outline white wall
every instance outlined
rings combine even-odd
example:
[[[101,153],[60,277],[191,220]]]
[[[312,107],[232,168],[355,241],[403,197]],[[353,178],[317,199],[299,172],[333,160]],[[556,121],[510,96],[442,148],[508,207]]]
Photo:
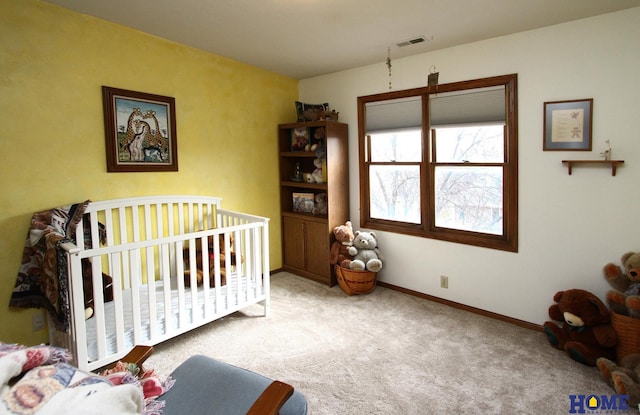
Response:
[[[620,255],[629,250],[640,251],[640,238],[637,233],[640,194],[637,180],[640,176],[640,128],[640,7],[624,11],[392,61],[392,80],[394,90],[425,86],[431,64],[437,67],[440,84],[510,73],[518,73],[519,111],[519,253],[512,253],[384,232],[377,233],[386,262],[379,280],[413,290],[537,324],[548,319],[547,310],[556,291],[573,288],[587,289],[603,298],[609,287],[602,277],[602,266],[608,262],[619,263]],[[388,72],[384,62],[386,50],[381,50],[380,63],[324,76],[302,80],[300,84],[300,99],[305,102],[329,102],[340,114],[340,121],[349,123],[349,150],[351,221],[360,226],[356,97],[388,91]],[[593,152],[543,152],[543,102],[593,97]],[[614,158],[626,160],[615,176],[605,167],[575,167],[570,177],[561,159],[599,159],[608,138],[611,142]],[[440,275],[449,275],[449,289],[439,288]]]

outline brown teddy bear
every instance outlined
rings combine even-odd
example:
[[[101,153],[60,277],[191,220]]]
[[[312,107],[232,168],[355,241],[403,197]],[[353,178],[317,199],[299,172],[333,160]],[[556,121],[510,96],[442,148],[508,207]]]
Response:
[[[628,252],[621,257],[621,261],[624,268],[624,272],[620,267],[612,263],[606,264],[603,269],[604,279],[614,288],[606,293],[606,299],[610,309],[619,314],[629,316],[635,318],[640,318],[640,253]]]
[[[617,343],[617,335],[611,324],[610,313],[605,304],[596,296],[588,291],[577,289],[572,289],[564,291],[558,291],[553,298],[556,303],[549,307],[549,317],[555,321],[564,322],[561,327],[554,322],[548,321],[544,323],[544,330],[551,345],[557,349],[566,351],[571,358],[586,365],[595,366],[597,357],[603,357],[614,360],[615,354],[615,347]]]
[[[620,365],[616,365],[613,361],[603,357],[597,359],[596,364],[602,378],[619,394],[628,396],[628,402],[629,406],[637,407],[640,402],[640,354],[632,354],[624,356],[620,360]]]
[[[224,238],[224,234],[219,234],[219,246],[220,252],[218,256],[214,251],[214,242],[213,235],[208,236],[209,273],[208,271],[210,287],[215,287],[215,262],[218,261],[220,265],[220,278],[222,286],[226,285],[226,256]],[[198,287],[202,285],[205,274],[203,268],[203,253],[201,240],[196,241],[196,279]],[[184,283],[186,287],[190,287],[191,283],[191,273],[189,267],[190,250],[188,246],[183,249],[184,275]],[[234,234],[230,233],[230,262],[232,267],[236,266],[236,255],[234,251]]]
[[[347,221],[344,225],[340,225],[334,228],[335,241],[332,243],[330,251],[330,263],[333,265],[339,265],[343,267],[348,268],[352,258],[348,251],[349,247],[351,246],[355,236],[353,230],[351,221]]]
[[[81,261],[82,267],[83,287],[85,306],[85,319],[88,319],[92,317],[94,313],[94,294],[92,276],[92,264],[89,258],[83,258]],[[112,277],[102,272],[103,298],[104,304],[113,300],[113,281]]]

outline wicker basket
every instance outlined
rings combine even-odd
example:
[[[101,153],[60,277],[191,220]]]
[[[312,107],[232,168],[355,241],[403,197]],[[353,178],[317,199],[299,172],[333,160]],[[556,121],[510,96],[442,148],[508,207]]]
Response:
[[[619,314],[611,310],[612,325],[618,337],[618,342],[616,348],[618,363],[622,357],[631,354],[640,353],[640,319],[634,318]]]
[[[365,270],[352,270],[336,265],[335,267],[335,271],[338,283],[345,293],[349,295],[366,294],[370,293],[375,289],[377,273]]]

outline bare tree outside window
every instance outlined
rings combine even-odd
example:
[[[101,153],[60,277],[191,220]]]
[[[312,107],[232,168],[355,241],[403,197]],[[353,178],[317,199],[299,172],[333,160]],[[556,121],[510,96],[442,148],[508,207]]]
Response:
[[[376,218],[415,223],[420,223],[420,197],[421,193],[420,184],[420,164],[422,151],[421,138],[421,130],[414,129],[372,134],[370,136],[372,162],[370,166],[371,188],[371,215]]]
[[[501,166],[482,165],[486,163],[502,163],[504,159],[503,146],[504,125],[474,126],[454,127],[434,129],[432,133],[436,150],[436,163],[464,163],[457,166],[435,166],[435,226],[501,235],[503,231],[503,205],[502,201],[503,189],[503,175]]]

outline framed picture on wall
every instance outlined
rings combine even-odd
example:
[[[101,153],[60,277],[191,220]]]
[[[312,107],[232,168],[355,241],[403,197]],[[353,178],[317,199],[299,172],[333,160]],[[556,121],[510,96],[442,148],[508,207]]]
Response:
[[[174,97],[169,97],[102,86],[105,132],[107,172],[143,172],[178,171],[176,126],[175,115],[175,101]]]
[[[546,151],[592,151],[592,121],[593,99],[583,99],[579,100],[544,102],[544,131],[543,150]]]

